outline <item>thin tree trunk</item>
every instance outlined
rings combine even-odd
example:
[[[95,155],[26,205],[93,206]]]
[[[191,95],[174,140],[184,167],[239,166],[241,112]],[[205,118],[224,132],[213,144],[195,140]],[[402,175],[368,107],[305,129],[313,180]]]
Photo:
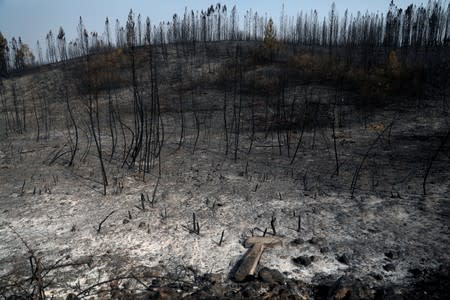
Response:
[[[354,196],[354,192],[356,188],[357,181],[362,168],[370,152],[385,133],[387,131],[393,126],[394,121],[392,121],[391,124],[386,127],[377,137],[372,143],[369,147],[362,159],[355,172],[352,179],[351,188],[351,198],[355,197]]]
[[[33,109],[36,121],[37,127],[37,131],[36,142],[38,142],[40,137],[40,129],[39,118],[38,118],[36,106],[34,97],[32,97],[33,105]]]
[[[224,126],[225,138],[225,156],[228,155],[229,141],[227,123],[227,92],[226,87],[225,85],[224,92],[223,111]]]
[[[66,99],[66,103],[70,118],[72,123],[74,127],[75,133],[75,140],[74,147],[71,153],[71,158],[69,163],[69,167],[73,165],[74,159],[76,155],[78,148],[78,142],[79,138],[78,129],[76,122],[74,118],[72,110],[70,106],[69,100],[68,89],[69,88],[65,87]]]
[[[304,110],[303,116],[301,133],[297,143],[296,148],[290,163],[292,165],[294,162],[301,144],[303,137],[305,129],[306,123],[306,113],[308,109],[307,89],[306,91],[305,89],[305,99]]]
[[[423,194],[426,195],[427,193],[426,186],[426,182],[431,170],[432,166],[434,162],[437,158],[440,152],[441,152],[445,145],[448,141],[450,137],[450,130],[449,130],[446,135],[441,141],[440,145],[439,146],[436,150],[431,159],[427,167],[424,177],[422,185],[423,190]]]
[[[333,110],[332,125],[332,129],[334,148],[335,157],[336,169],[336,175],[339,176],[339,163],[337,147],[336,136],[335,128],[336,114],[335,112],[337,103],[337,90],[336,88],[335,95],[335,102],[334,100]]]
[[[93,110],[92,96],[90,94],[89,97],[89,117],[91,125],[91,129],[96,146],[101,169],[103,185],[103,194],[106,195],[106,188],[108,184],[108,183],[105,166],[104,165],[101,145],[101,141],[99,123],[98,100],[98,96],[96,92],[94,92],[94,96],[96,104],[96,121],[94,121]],[[97,123],[97,130],[95,124],[95,123]]]
[[[12,86],[13,102],[15,113],[16,131],[17,132],[22,133],[22,125],[20,119],[19,110],[17,100],[16,88],[14,84]]]

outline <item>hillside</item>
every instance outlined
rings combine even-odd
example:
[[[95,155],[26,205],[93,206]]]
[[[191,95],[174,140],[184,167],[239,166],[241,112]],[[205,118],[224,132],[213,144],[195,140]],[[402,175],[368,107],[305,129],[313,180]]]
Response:
[[[71,293],[81,298],[147,297],[174,298],[270,298],[363,299],[419,299],[426,293],[427,300],[448,298],[450,255],[450,168],[448,47],[422,48],[409,57],[394,49],[377,48],[370,56],[373,62],[365,65],[364,47],[326,47],[252,41],[219,41],[165,44],[111,49],[10,75],[1,80],[0,153],[0,296],[64,298]],[[256,275],[239,284],[233,275],[245,251],[244,241],[251,236],[272,236],[282,240],[282,246],[264,250]]]

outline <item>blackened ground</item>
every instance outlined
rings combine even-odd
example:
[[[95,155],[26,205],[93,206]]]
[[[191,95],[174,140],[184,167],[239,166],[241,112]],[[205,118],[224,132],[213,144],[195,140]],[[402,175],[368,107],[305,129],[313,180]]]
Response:
[[[319,283],[313,285],[297,280],[285,278],[282,273],[276,270],[265,268],[260,269],[258,276],[249,278],[245,283],[235,283],[229,280],[225,282],[222,281],[222,274],[207,274],[197,277],[195,281],[190,283],[180,281],[173,277],[172,282],[169,278],[163,279],[143,279],[141,283],[146,286],[143,291],[130,290],[125,281],[112,281],[106,284],[101,288],[94,289],[84,294],[69,294],[66,299],[76,300],[94,295],[103,299],[109,298],[114,299],[297,299],[301,300],[308,299],[326,300],[331,299],[341,300],[362,299],[396,299],[401,300],[428,299],[432,300],[449,299],[450,295],[450,279],[449,266],[442,266],[437,270],[425,269],[421,270],[417,269],[409,270],[416,280],[409,286],[398,286],[380,285],[380,278],[370,278],[360,279],[348,274],[337,278],[330,276],[319,279]]]

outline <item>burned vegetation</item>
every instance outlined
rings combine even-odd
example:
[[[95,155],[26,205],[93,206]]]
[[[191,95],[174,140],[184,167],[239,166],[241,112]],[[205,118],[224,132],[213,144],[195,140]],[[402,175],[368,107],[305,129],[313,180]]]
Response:
[[[80,17],[77,40],[67,42],[62,27],[55,38],[51,31],[47,34],[46,60],[39,45],[36,59],[20,38],[8,43],[0,32],[0,238],[0,296],[40,299],[54,298],[81,299],[92,297],[122,299],[231,298],[298,299],[442,299],[449,296],[450,146],[449,70],[450,66],[450,8],[431,0],[426,7],[411,5],[402,10],[392,3],[385,14],[337,12],[334,4],[322,22],[315,11],[288,17],[283,10],[278,27],[271,19],[250,11],[240,21],[236,10],[218,4],[200,12],[190,11],[155,25],[130,11],[124,27],[116,20],[114,33],[107,18],[103,35],[87,31]]]

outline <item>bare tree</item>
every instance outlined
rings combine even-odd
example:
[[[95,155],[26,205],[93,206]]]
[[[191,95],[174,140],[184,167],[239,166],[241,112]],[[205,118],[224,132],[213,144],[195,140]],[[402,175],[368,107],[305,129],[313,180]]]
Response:
[[[7,39],[3,36],[1,32],[0,33],[0,77],[5,77],[8,72],[7,66],[8,54],[9,51]]]
[[[57,38],[58,44],[58,49],[60,60],[60,61],[64,61],[67,60],[67,55],[66,42],[65,33],[62,27],[60,27],[59,30]]]

